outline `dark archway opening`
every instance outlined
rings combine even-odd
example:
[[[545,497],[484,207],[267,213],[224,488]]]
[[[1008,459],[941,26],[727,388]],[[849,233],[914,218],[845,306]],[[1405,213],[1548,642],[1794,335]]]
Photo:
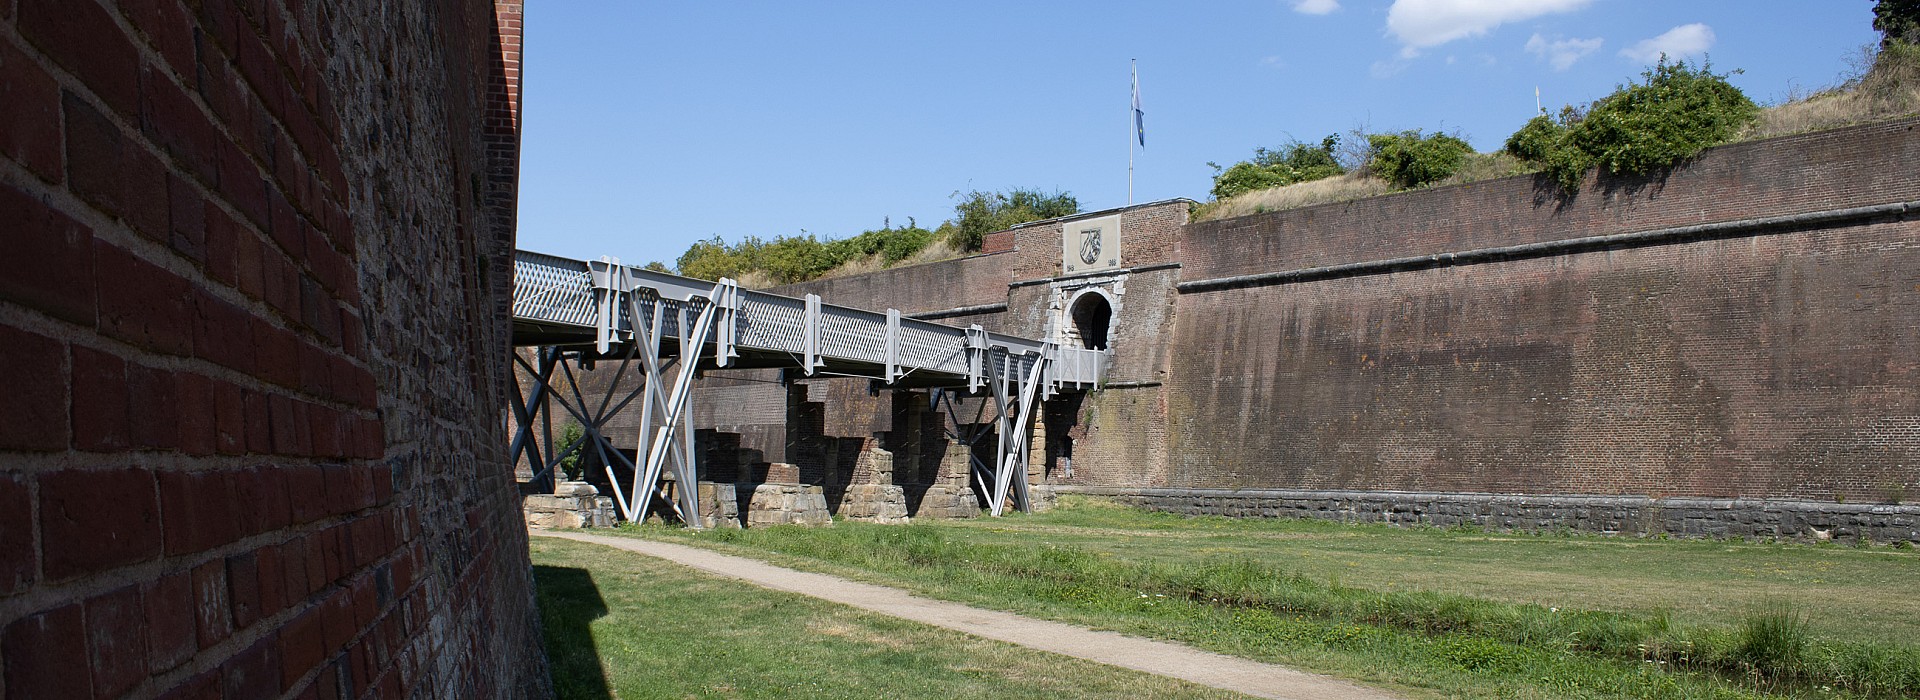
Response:
[[[1103,294],[1088,293],[1081,296],[1071,310],[1071,319],[1075,332],[1084,348],[1088,349],[1107,350],[1112,316],[1112,307]]]

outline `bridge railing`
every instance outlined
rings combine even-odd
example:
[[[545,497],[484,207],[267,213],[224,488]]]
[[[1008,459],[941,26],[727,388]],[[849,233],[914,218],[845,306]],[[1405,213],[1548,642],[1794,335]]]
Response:
[[[722,353],[738,348],[787,353],[808,373],[834,360],[884,366],[886,383],[918,372],[969,379],[973,389],[985,381],[985,368],[969,359],[978,351],[1002,354],[1004,366],[996,368],[1016,376],[1029,376],[1036,363],[1045,363],[1041,376],[1047,394],[1062,388],[1087,388],[1097,385],[1104,373],[1107,352],[1060,346],[1048,342],[900,317],[898,311],[877,312],[823,303],[815,295],[799,298],[730,287],[730,301],[708,342],[720,344]],[[680,340],[682,316],[690,320],[714,299],[721,284],[623,265],[616,260],[582,261],[527,251],[516,251],[513,314],[518,319],[594,330],[603,341],[631,337],[634,314],[627,313],[629,295],[639,293],[657,297],[652,303],[638,305],[637,316],[652,329],[659,314],[657,339]]]

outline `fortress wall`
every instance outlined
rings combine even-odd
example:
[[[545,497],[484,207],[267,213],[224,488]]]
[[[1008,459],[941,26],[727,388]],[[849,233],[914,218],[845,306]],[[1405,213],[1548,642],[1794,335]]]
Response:
[[[1920,223],[1912,215],[1835,225],[1779,228],[1649,245],[1179,294],[1169,402],[1169,480],[1146,487],[1619,495],[1880,502],[1909,496],[1920,477]],[[1658,185],[1611,190],[1593,183],[1568,205],[1533,201],[1531,178],[1516,178],[1190,226],[1183,237],[1187,280],[1527,242],[1920,199],[1920,183],[1905,175],[1920,152],[1920,137],[1910,120],[1717,149]]]
[[[1918,119],[1720,147],[1659,178],[1641,181],[1591,176],[1578,195],[1566,199],[1534,177],[1517,177],[1184,226],[1184,206],[1127,209],[1126,272],[1107,389],[1057,398],[1046,410],[1046,478],[1063,488],[1135,493],[1142,504],[1189,512],[1256,513],[1533,527],[1544,521],[1595,530],[1807,537],[1823,532],[1920,540],[1910,507],[1878,506],[1920,492],[1920,220],[1899,205],[1920,200]],[[840,303],[936,310],[1001,302],[997,330],[1045,338],[1072,294],[1121,280],[1060,275],[1061,221],[994,234],[995,255],[799,285]],[[1678,232],[1658,238],[1454,258],[1470,251],[1880,206],[1873,215]],[[1220,284],[1208,280],[1421,256],[1434,260]],[[852,389],[828,397],[829,415],[838,401],[866,401]]]
[[[0,694],[9,697],[543,696],[548,694],[520,515],[501,431],[516,160],[518,4],[354,0],[347,3],[24,0],[0,4],[0,239],[0,362],[11,390],[0,404]]]

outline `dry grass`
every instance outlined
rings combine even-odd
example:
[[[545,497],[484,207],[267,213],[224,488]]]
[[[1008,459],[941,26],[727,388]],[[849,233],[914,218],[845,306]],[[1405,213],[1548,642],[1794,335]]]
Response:
[[[886,265],[881,254],[875,254],[859,258],[852,259],[821,275],[818,279],[852,276],[874,272],[892,267],[900,267],[935,262],[962,257],[968,253],[944,238],[937,238],[924,248],[912,255],[891,265]]]
[[[1758,122],[1741,135],[1738,140],[1753,140],[1829,129],[1911,115],[1920,112],[1920,48],[1912,45],[1895,45],[1861,61],[1870,67],[1859,76],[1838,86],[1764,109]]]
[[[1469,154],[1457,172],[1432,186],[1439,187],[1496,179],[1535,172],[1536,168],[1530,166],[1520,159],[1504,152]]]
[[[1255,191],[1197,206],[1191,218],[1195,221],[1222,219],[1328,203],[1356,200],[1388,193],[1392,190],[1391,185],[1383,180],[1356,173],[1349,173],[1344,175],[1281,187]]]

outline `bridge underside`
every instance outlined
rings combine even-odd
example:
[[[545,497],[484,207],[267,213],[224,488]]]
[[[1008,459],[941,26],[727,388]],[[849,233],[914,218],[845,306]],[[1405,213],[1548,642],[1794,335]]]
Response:
[[[519,251],[515,263],[513,343],[535,349],[533,361],[516,354],[515,363],[531,381],[530,393],[515,385],[512,460],[528,459],[540,477],[576,451],[591,451],[605,467],[623,518],[643,520],[667,478],[682,485],[665,502],[685,524],[701,524],[691,409],[692,382],[704,371],[722,369],[783,369],[787,377],[861,377],[887,389],[936,389],[992,399],[998,444],[992,464],[973,460],[972,479],[995,516],[1009,503],[1024,511],[1032,509],[1026,478],[1036,404],[1060,389],[1088,388],[1099,382],[1107,354],[1029,339],[902,318],[897,309],[876,312],[829,305],[812,295],[799,299],[739,288],[731,279],[709,282],[624,266],[614,260],[582,261]],[[582,392],[572,366],[581,362],[619,362],[615,377],[605,394],[591,399]],[[631,409],[641,414],[632,461],[603,435],[610,418]],[[565,445],[555,444],[554,416],[580,424],[583,435]],[[638,384],[623,393],[618,377],[635,370]],[[623,484],[614,465],[633,475]]]

